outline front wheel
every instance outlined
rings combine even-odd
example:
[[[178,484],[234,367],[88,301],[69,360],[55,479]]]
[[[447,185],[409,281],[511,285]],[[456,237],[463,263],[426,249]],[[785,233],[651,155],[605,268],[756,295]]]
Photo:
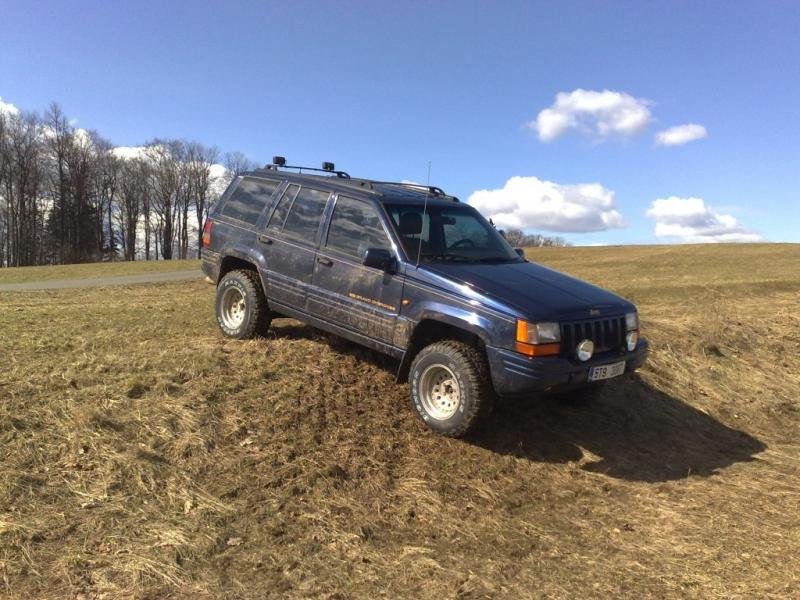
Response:
[[[431,344],[420,351],[415,358],[410,370],[411,403],[416,413],[432,430],[449,437],[462,437],[472,429],[488,411],[494,395],[486,359],[483,353],[476,348],[459,341],[444,341]]]
[[[225,336],[236,339],[249,339],[266,330],[269,325],[270,315],[267,303],[258,274],[254,271],[248,270],[235,270],[226,274],[218,284],[215,305],[215,309],[218,325]]]

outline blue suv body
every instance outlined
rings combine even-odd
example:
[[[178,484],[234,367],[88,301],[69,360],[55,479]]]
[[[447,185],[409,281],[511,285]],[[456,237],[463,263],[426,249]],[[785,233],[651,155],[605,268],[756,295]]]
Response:
[[[203,231],[202,269],[217,285],[216,314],[222,332],[229,337],[246,338],[264,331],[274,317],[292,317],[399,359],[398,381],[410,381],[412,406],[431,428],[445,435],[460,436],[471,430],[496,396],[517,396],[597,385],[599,381],[633,371],[644,363],[649,345],[641,338],[635,305],[611,292],[524,259],[475,209],[435,187],[357,179],[335,171],[322,175],[289,172],[273,166],[236,177],[213,209]]]

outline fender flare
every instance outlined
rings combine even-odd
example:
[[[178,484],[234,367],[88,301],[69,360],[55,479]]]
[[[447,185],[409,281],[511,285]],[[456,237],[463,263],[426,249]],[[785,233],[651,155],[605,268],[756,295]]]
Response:
[[[421,325],[427,322],[439,323],[459,330],[476,337],[485,345],[492,345],[492,340],[489,333],[491,324],[488,318],[477,313],[447,305],[441,305],[437,303],[432,303],[424,308],[419,314],[419,318],[410,333],[406,348],[400,361],[396,375],[396,382],[401,383],[407,381],[409,371],[413,359],[421,348],[420,344],[415,339]]]

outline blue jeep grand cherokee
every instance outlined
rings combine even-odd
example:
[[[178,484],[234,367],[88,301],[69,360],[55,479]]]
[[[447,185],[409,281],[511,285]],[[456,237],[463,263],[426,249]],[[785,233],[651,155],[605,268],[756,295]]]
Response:
[[[288,167],[280,156],[267,168],[236,177],[212,211],[203,230],[202,270],[217,284],[216,317],[222,332],[230,338],[246,339],[265,331],[274,317],[292,317],[399,359],[397,380],[410,382],[412,407],[431,429],[448,436],[462,436],[478,422],[496,395],[523,395],[591,386],[640,367],[646,358],[648,343],[639,336],[639,323],[635,305],[605,290],[524,259],[476,210],[435,187],[352,178],[325,162],[322,169]]]

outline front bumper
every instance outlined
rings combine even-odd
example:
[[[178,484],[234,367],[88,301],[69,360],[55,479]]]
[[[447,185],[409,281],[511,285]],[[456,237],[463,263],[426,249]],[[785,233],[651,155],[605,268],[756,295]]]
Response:
[[[505,396],[517,396],[550,391],[561,391],[586,385],[588,373],[591,367],[622,361],[626,362],[625,373],[630,372],[642,366],[646,359],[649,346],[647,340],[642,338],[633,352],[607,352],[594,357],[586,362],[560,357],[545,357],[531,358],[510,350],[487,346],[486,350],[494,388],[497,394]]]

